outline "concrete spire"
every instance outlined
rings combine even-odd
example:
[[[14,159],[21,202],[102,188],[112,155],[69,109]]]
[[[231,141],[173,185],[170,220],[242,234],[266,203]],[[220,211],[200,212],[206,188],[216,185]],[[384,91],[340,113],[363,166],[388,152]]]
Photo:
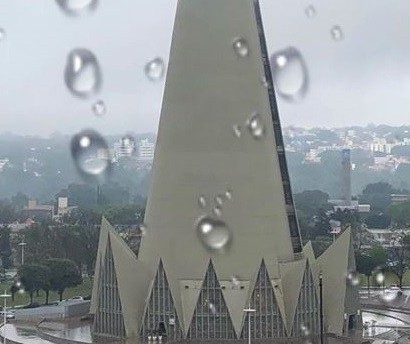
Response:
[[[179,289],[179,280],[202,279],[209,259],[213,259],[219,278],[229,280],[232,275],[239,275],[248,281],[254,275],[262,258],[268,261],[289,260],[295,258],[287,212],[294,207],[284,194],[283,177],[287,175],[284,155],[279,156],[278,152],[284,149],[276,145],[280,131],[274,132],[274,119],[278,117],[276,106],[272,103],[273,87],[265,87],[270,78],[264,63],[265,59],[254,2],[249,0],[226,0],[222,1],[180,0],[178,5],[154,162],[151,189],[146,210],[145,222],[147,226],[147,234],[143,239],[138,258],[149,265],[157,263],[159,256],[163,260],[178,311],[182,319],[181,293]],[[221,219],[232,233],[232,243],[224,255],[210,253],[197,237],[196,224],[201,217],[215,217],[211,211],[219,203],[215,200],[218,195],[222,196]],[[201,208],[197,201],[202,194],[207,199],[207,207]],[[296,219],[292,226],[299,239]],[[232,192],[232,198],[227,200],[226,191]]]
[[[223,314],[239,337],[243,324],[243,306],[259,302],[252,298],[262,260],[271,281],[263,281],[265,290],[272,280],[275,284],[273,291],[288,332],[292,326],[300,288],[307,263],[303,255],[287,169],[282,137],[263,32],[258,2],[251,0],[179,0],[176,17],[152,175],[152,183],[145,214],[146,233],[142,239],[137,261],[115,240],[104,221],[100,248],[106,243],[108,234],[112,241],[114,259],[118,261],[116,266],[121,297],[132,302],[123,312],[128,319],[125,323],[127,330],[132,327],[135,335],[141,333],[144,310],[150,314],[161,312],[163,303],[148,302],[152,290],[157,290],[154,281],[159,262],[162,261],[177,317],[186,336],[196,310],[201,305],[199,318],[203,318],[204,305],[210,301],[199,298],[201,288],[209,295],[217,292],[220,305],[226,305],[229,314]],[[221,289],[203,284],[210,260]],[[269,338],[284,335],[272,330]],[[213,317],[210,312],[203,321]],[[214,237],[212,226],[217,227]],[[199,230],[200,223],[205,225]]]

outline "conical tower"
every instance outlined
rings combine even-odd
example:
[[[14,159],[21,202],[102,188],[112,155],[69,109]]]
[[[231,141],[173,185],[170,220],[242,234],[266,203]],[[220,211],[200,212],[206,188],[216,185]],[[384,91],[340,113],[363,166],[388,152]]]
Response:
[[[162,259],[178,314],[183,314],[183,308],[192,307],[185,314],[193,313],[196,302],[183,306],[186,290],[179,285],[181,280],[203,280],[207,269],[207,262],[212,259],[219,281],[229,281],[236,275],[253,286],[262,259],[266,260],[268,268],[274,266],[273,262],[293,260],[301,250],[300,238],[292,200],[280,126],[259,10],[258,3],[250,0],[226,0],[222,1],[180,0],[178,5],[152,175],[152,184],[145,215],[147,232],[141,243],[139,259],[156,271],[158,261]],[[216,221],[230,233],[225,254],[210,251],[198,236],[198,223],[202,220]],[[250,295],[244,295],[237,301],[245,306]],[[186,329],[192,319],[183,319]],[[235,326],[238,332],[242,317]],[[273,278],[277,271],[268,271]]]
[[[282,136],[263,31],[258,0],[179,0],[178,4],[152,174],[152,183],[145,214],[146,230],[139,249],[135,283],[126,290],[136,289],[133,333],[140,333],[144,338],[152,333],[172,334],[172,339],[239,339],[249,332],[244,309],[250,305],[258,309],[249,323],[251,336],[256,339],[292,337],[299,333],[293,329],[295,313],[304,311],[297,303],[305,276],[309,276],[309,292],[316,296],[309,265],[303,255],[300,236],[292,198]],[[306,323],[317,324],[317,302],[311,302],[309,311],[313,319],[302,318]],[[290,308],[286,303],[286,299],[295,299]]]

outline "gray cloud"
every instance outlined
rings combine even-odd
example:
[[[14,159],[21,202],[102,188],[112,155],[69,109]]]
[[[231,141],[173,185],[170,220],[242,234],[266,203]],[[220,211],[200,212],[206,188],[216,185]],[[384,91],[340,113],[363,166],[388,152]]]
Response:
[[[156,131],[159,115],[164,82],[152,83],[144,76],[144,66],[152,57],[161,56],[167,62],[177,0],[127,0],[101,1],[95,12],[79,17],[71,17],[64,14],[53,0],[1,0],[0,5],[0,26],[6,30],[8,36],[0,44],[0,101],[1,131],[47,135],[56,130],[71,133],[90,126],[103,133],[135,131]],[[305,99],[295,104],[278,99],[283,124],[292,124],[308,126],[326,126],[374,123],[409,124],[410,104],[410,25],[407,15],[410,11],[410,2],[403,0],[322,0],[313,1],[317,11],[316,18],[308,19],[303,11],[309,3],[299,0],[261,0],[268,47],[271,53],[289,46],[297,47],[305,57],[310,77],[310,84]],[[103,88],[97,96],[85,100],[73,97],[65,87],[63,75],[67,55],[71,49],[79,47],[90,49],[96,55],[103,70]],[[91,105],[99,99],[103,99],[107,106],[107,114],[101,119],[92,114]],[[344,33],[344,41],[336,42],[331,39],[330,28],[335,24],[340,25]]]

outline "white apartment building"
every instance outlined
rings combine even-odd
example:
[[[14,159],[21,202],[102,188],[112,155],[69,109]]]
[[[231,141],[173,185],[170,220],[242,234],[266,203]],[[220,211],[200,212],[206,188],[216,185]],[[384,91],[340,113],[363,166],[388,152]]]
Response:
[[[387,143],[386,139],[384,138],[375,138],[374,137],[373,142],[370,143],[370,150],[374,152],[382,152],[388,154],[392,153],[391,152],[391,150],[394,145]]]
[[[146,161],[153,161],[154,157],[155,147],[155,143],[151,142],[150,143],[148,139],[143,139],[139,141],[138,146],[138,156],[139,160]]]
[[[126,137],[122,138],[118,141],[114,143],[114,155],[116,158],[125,157],[130,157],[134,154],[135,150],[135,141],[130,137]]]
[[[0,159],[0,172],[3,171],[4,167],[9,163],[9,159],[7,158],[3,159]]]

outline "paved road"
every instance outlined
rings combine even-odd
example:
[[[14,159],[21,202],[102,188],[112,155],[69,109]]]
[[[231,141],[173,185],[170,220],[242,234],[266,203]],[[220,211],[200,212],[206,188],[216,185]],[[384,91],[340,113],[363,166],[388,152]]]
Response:
[[[371,290],[369,295],[367,291],[362,289],[360,292],[360,299],[362,304],[367,305],[383,306],[386,308],[399,308],[405,311],[408,310],[410,313],[410,290],[404,290],[401,294],[396,291],[388,290],[390,289],[382,290]]]

